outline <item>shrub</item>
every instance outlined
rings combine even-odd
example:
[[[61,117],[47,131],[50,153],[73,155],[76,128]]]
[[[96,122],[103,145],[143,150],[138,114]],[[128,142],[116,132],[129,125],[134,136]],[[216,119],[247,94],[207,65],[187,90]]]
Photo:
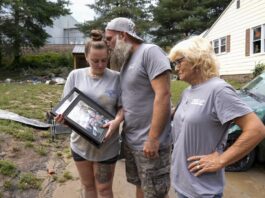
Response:
[[[253,72],[253,77],[255,77],[262,73],[265,69],[265,63],[259,63],[255,65],[255,68]]]
[[[41,69],[64,67],[72,67],[73,63],[73,59],[71,54],[70,53],[66,54],[67,53],[64,54],[52,52],[47,52],[49,53],[34,54],[36,55],[31,54],[27,55],[23,55],[20,60],[20,67],[23,68]]]

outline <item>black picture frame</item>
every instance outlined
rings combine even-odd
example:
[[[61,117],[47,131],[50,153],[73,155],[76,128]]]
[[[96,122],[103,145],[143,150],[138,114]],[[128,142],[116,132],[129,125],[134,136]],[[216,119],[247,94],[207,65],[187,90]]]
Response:
[[[63,113],[65,120],[69,126],[71,128],[80,135],[89,141],[97,147],[100,147],[103,142],[105,136],[108,128],[103,128],[102,126],[109,121],[114,119],[114,116],[103,108],[93,100],[85,95],[79,90],[76,87],[73,91],[78,94],[74,99],[69,105]]]
[[[59,114],[63,114],[65,111],[70,105],[79,94],[80,96],[81,92],[81,91],[75,87],[58,103],[51,111],[51,113],[53,116],[57,116]]]

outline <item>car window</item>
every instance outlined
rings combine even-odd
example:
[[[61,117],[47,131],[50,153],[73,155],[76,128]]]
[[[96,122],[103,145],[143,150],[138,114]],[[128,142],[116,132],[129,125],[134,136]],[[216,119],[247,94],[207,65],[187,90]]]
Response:
[[[258,96],[260,96],[264,98],[265,98],[265,73],[264,73],[260,75],[251,81],[245,86],[242,89]]]

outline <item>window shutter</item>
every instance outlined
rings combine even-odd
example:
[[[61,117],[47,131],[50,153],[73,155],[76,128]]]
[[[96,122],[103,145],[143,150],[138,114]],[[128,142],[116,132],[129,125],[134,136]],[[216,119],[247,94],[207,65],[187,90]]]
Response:
[[[250,29],[246,29],[246,33],[245,44],[245,56],[250,56]]]
[[[227,35],[226,38],[226,52],[230,52],[230,48],[231,42],[230,44],[231,35]]]

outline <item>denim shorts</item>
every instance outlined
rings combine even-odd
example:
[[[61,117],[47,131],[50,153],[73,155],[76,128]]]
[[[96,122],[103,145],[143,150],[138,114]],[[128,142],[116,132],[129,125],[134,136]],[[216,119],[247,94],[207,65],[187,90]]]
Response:
[[[116,156],[107,160],[97,162],[97,163],[106,164],[113,164],[117,162],[118,158],[118,156]],[[75,160],[73,161],[88,161],[82,157],[71,149],[73,159]]]
[[[169,147],[165,149],[161,149],[159,152],[159,157],[154,159],[149,159],[145,157],[143,151],[137,151],[133,150],[124,143],[124,151],[126,170],[127,181],[137,186],[141,187],[144,193],[144,198],[164,198],[167,194],[170,188],[170,164],[171,148]]]

